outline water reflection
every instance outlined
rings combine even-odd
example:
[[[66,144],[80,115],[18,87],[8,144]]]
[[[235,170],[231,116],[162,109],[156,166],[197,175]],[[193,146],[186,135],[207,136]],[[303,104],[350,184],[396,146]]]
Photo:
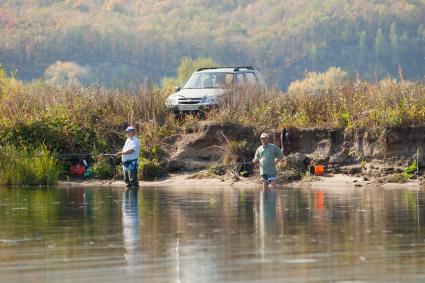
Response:
[[[138,208],[138,189],[132,189],[126,190],[123,194],[122,217],[122,224],[123,240],[125,251],[125,258],[128,264],[128,270],[133,273],[136,271],[137,267],[140,262],[141,257],[140,242],[140,226]]]
[[[110,188],[24,189],[0,189],[0,270],[2,282],[139,282],[216,282],[253,281],[280,282],[284,279],[288,282],[306,282],[315,280],[319,282],[350,281],[388,282],[421,282],[425,275],[425,246],[424,219],[425,191],[365,189],[325,191],[321,190],[291,189],[261,191],[257,190],[182,188],[141,189],[137,192]]]

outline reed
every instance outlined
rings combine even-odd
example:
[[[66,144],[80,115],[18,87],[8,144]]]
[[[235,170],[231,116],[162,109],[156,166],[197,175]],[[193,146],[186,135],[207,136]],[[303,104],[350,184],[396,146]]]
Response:
[[[35,149],[22,148],[18,149],[12,146],[8,145],[0,147],[0,185],[10,186],[33,185],[52,185],[56,183],[59,177],[60,171],[59,161],[55,155],[49,152],[45,146],[41,146]]]

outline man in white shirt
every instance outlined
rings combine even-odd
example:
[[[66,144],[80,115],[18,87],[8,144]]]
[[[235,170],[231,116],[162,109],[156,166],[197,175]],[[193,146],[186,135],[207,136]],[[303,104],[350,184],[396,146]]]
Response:
[[[138,168],[138,162],[140,143],[139,139],[135,136],[136,134],[136,129],[130,125],[126,130],[127,138],[124,146],[122,150],[116,153],[115,156],[123,158],[122,159],[124,175],[124,180],[126,184],[126,187],[132,187],[137,188],[138,186],[137,172]]]

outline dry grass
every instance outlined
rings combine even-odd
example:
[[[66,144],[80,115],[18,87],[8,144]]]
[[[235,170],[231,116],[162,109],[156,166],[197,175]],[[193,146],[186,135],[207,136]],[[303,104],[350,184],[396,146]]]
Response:
[[[346,81],[334,87],[314,94],[306,93],[286,93],[276,90],[263,91],[255,88],[241,88],[233,90],[231,95],[225,97],[219,111],[211,114],[209,118],[224,121],[229,121],[254,126],[260,131],[266,128],[280,128],[284,126],[303,127],[314,127],[318,126],[343,127],[400,126],[404,125],[421,124],[425,123],[425,84],[407,81],[397,82],[389,80],[384,80],[377,83],[372,83],[355,79],[354,81]]]
[[[39,144],[45,143],[49,148],[66,152],[81,150],[85,152],[109,150],[120,146],[124,136],[122,131],[129,123],[141,129],[145,130],[148,124],[152,125],[152,131],[157,132],[161,125],[169,125],[164,121],[168,119],[164,103],[164,94],[157,90],[140,87],[139,89],[114,91],[95,86],[87,88],[71,87],[53,87],[42,83],[23,86],[18,89],[9,90],[0,98],[0,132],[8,133],[0,137],[0,143],[11,143],[18,140],[21,145]],[[55,140],[63,143],[60,149],[50,144]],[[72,143],[85,144],[79,148]],[[42,134],[36,129],[45,128]]]
[[[127,124],[134,124],[139,130],[145,146],[151,147],[159,143],[165,137],[177,132],[185,122],[178,121],[166,110],[164,102],[168,92],[144,86],[132,89],[110,90],[95,86],[86,88],[74,87],[54,87],[41,83],[26,85],[3,78],[0,102],[0,144],[35,145],[46,144],[49,149],[62,152],[80,151],[96,153],[103,151],[110,151],[121,146],[124,138],[122,130]],[[249,87],[231,89],[230,94],[223,97],[221,106],[207,115],[209,120],[226,121],[253,126],[259,131],[287,126],[302,127],[326,126],[333,127],[354,127],[391,126],[421,124],[425,122],[425,84],[406,81],[397,82],[386,80],[375,83],[358,80],[345,82],[313,95],[305,92],[297,93],[284,93],[275,89],[265,90]]]

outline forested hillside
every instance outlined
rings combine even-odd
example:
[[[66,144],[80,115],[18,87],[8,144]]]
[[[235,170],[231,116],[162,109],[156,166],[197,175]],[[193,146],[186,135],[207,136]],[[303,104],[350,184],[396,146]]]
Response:
[[[359,73],[368,79],[381,78],[389,74],[398,78],[400,68],[407,79],[423,79],[425,72],[425,0],[178,0],[0,0],[0,62],[9,73],[17,70],[16,78],[31,80],[60,72],[62,68],[69,68],[78,73],[81,83],[97,82],[109,86],[118,86],[126,83],[148,79],[157,82],[163,77],[173,75],[182,57],[210,57],[221,65],[254,65],[265,74],[268,82],[284,88],[293,80],[301,78],[306,71],[324,71],[335,65],[352,74]],[[57,61],[77,63],[72,65],[55,64]]]

